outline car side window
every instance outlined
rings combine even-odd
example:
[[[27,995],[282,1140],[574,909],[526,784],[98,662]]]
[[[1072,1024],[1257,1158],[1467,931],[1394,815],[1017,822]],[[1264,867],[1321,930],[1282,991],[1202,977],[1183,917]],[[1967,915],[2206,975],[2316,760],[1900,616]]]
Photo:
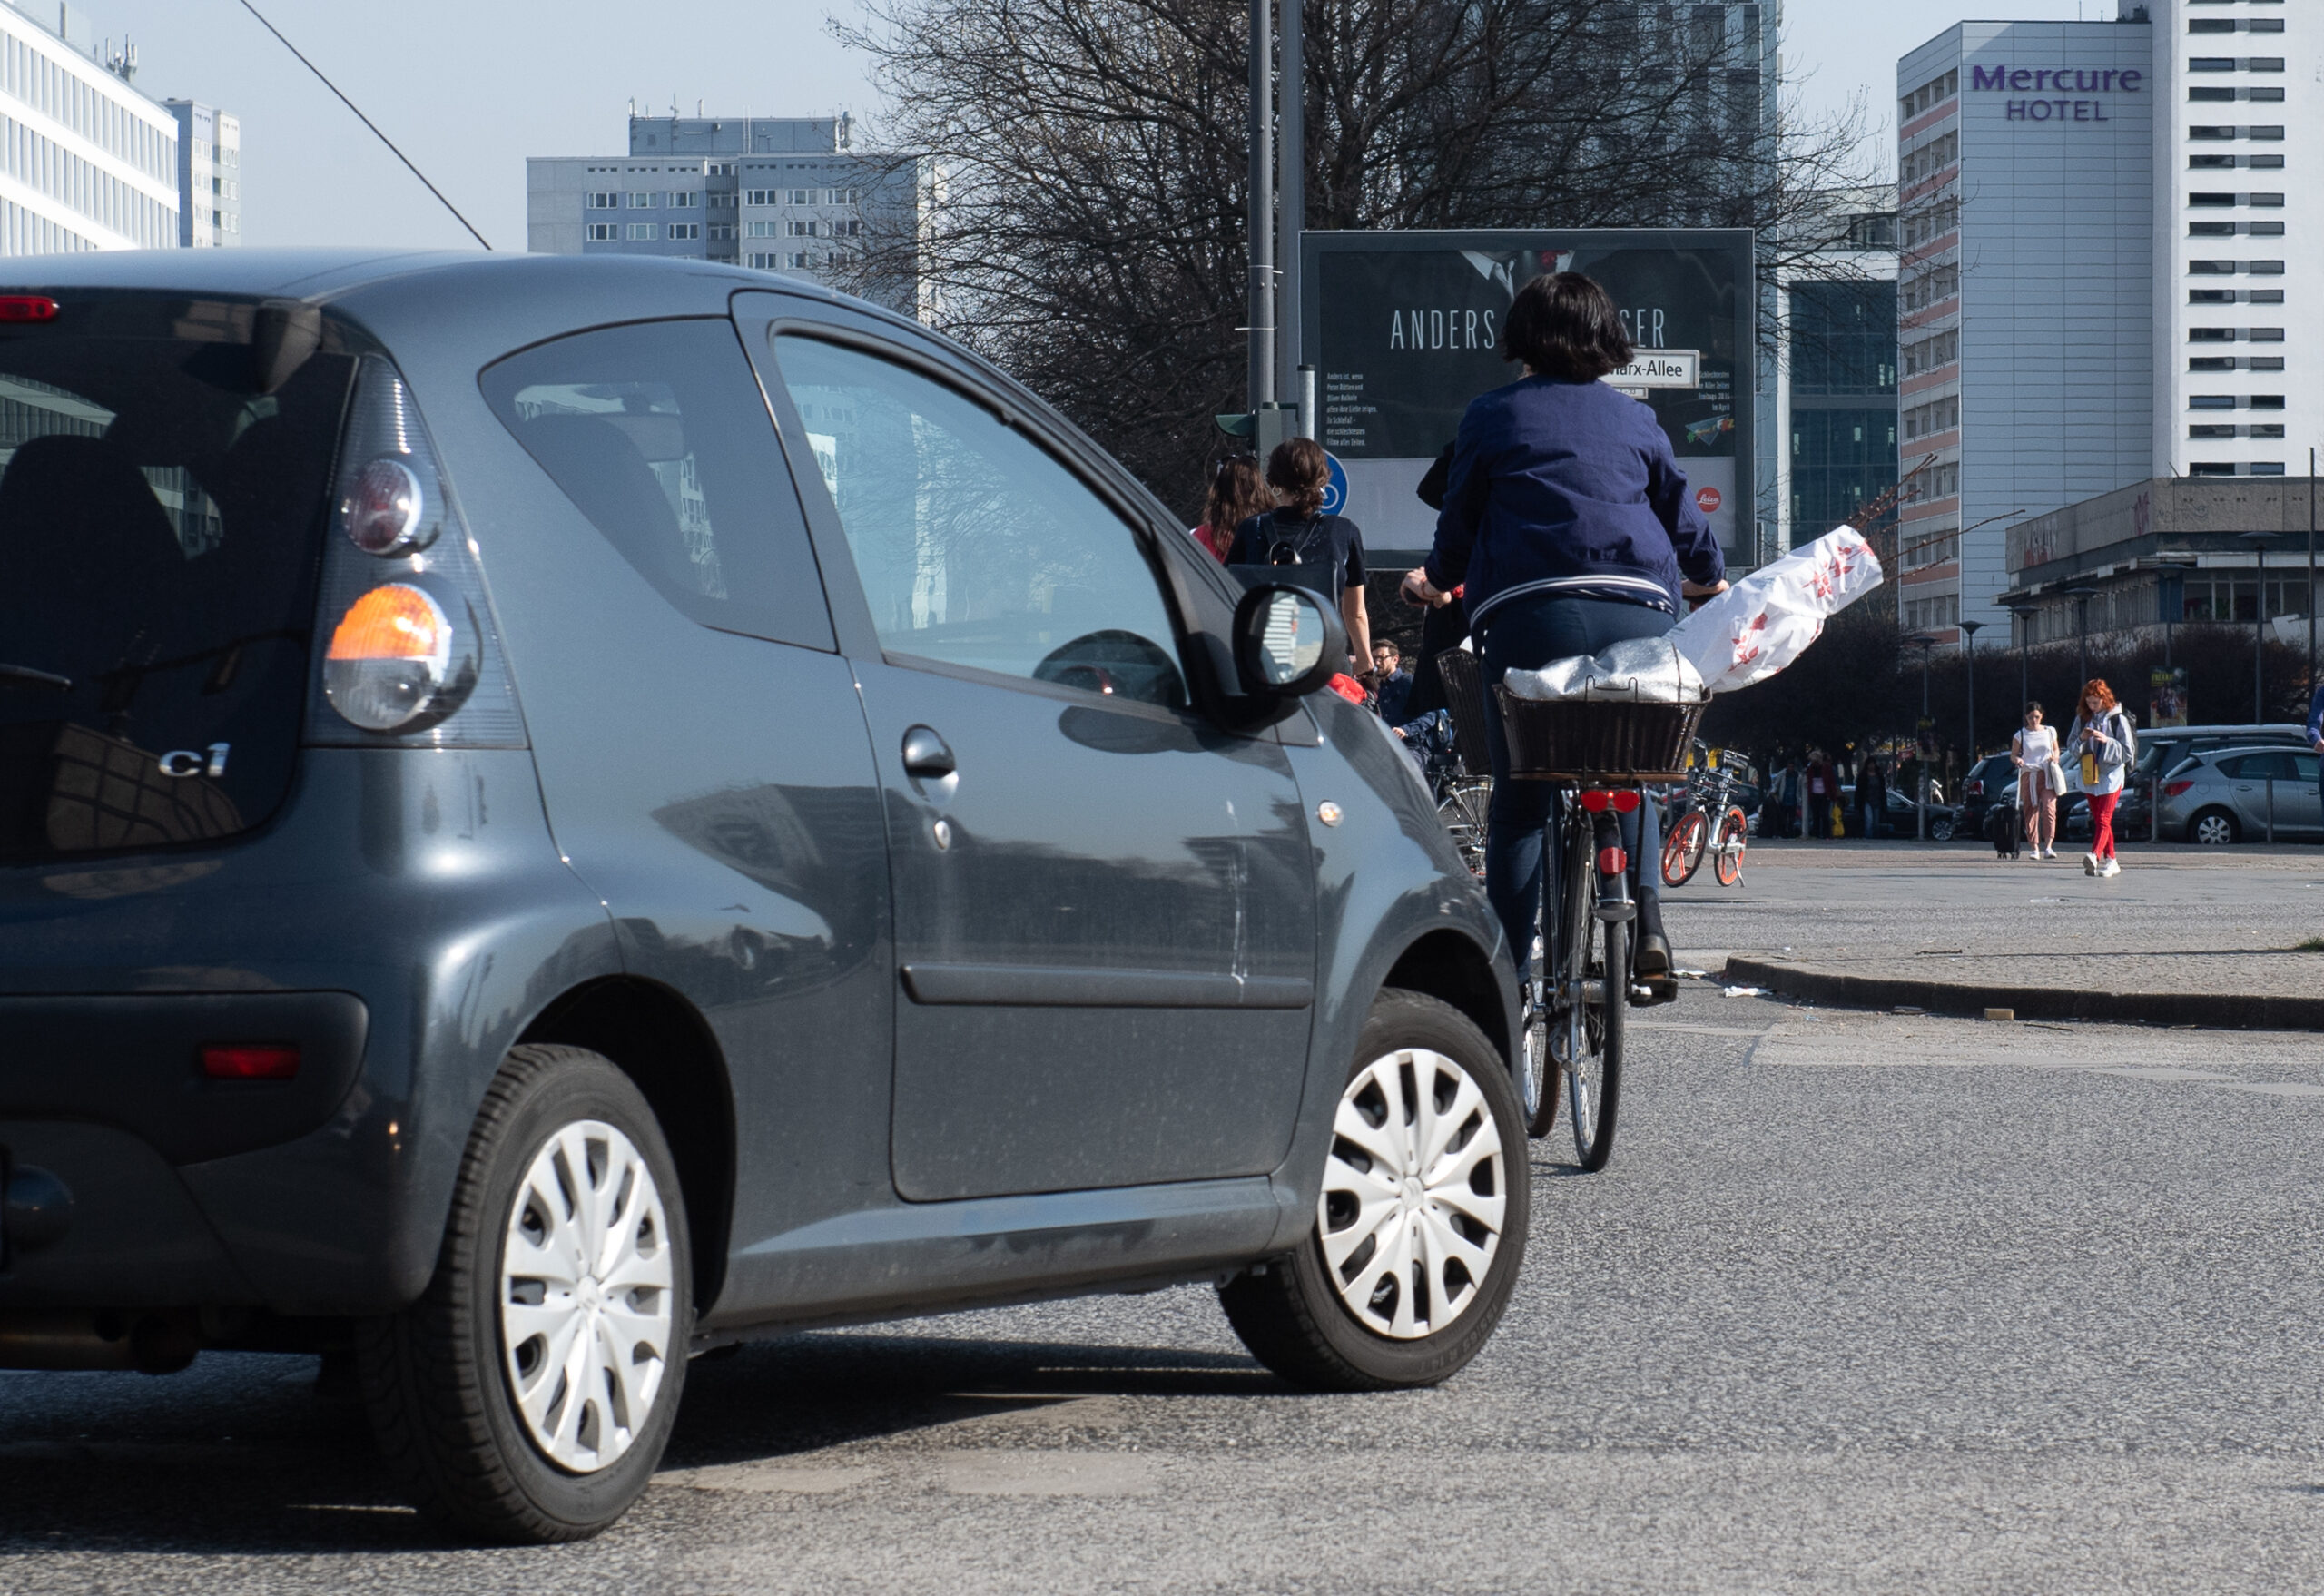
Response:
[[[1023,434],[960,392],[884,358],[810,337],[785,334],[775,340],[776,363],[796,407],[857,567],[883,651],[1177,708],[1187,703],[1167,608],[1134,531],[1094,491]]]
[[[827,650],[836,645],[805,522],[761,391],[731,323],[720,318],[638,323],[572,335],[519,352],[485,369],[479,384],[493,412],[614,547],[675,607],[704,626]]]
[[[2319,755],[2311,752],[2296,752],[2291,755],[2294,766],[2294,780],[2311,785],[2316,784],[2319,778]]]
[[[2234,756],[2214,761],[2214,766],[2223,777],[2231,780],[2246,779],[2246,768],[2249,756]]]

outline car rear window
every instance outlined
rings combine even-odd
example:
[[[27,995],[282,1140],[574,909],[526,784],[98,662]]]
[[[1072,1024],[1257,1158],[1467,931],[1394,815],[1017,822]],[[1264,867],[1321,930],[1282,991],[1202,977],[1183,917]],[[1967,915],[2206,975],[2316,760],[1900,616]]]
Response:
[[[51,321],[0,326],[0,862],[18,863],[222,840],[261,823],[280,805],[294,770],[305,690],[317,555],[340,422],[354,362],[335,330],[310,311],[290,331],[253,303],[114,294],[64,300]]]

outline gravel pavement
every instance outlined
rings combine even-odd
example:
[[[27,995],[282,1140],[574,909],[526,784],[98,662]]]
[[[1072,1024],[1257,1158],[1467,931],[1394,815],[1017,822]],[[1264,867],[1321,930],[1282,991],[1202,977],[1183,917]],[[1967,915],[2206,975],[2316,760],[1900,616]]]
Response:
[[[1537,1143],[1535,1228],[1519,1293],[1499,1335],[1472,1369],[1435,1392],[1354,1398],[1292,1394],[1244,1356],[1204,1288],[1022,1308],[798,1338],[696,1364],[666,1471],[636,1511],[595,1543],[540,1551],[448,1545],[386,1496],[355,1414],[314,1394],[312,1360],[210,1355],[182,1376],[0,1374],[0,1591],[2278,1591],[2324,1587],[2324,1312],[2309,1161],[2324,1129],[2324,1054],[2313,1037],[1826,1013],[1695,984],[1632,1033],[1637,1053],[1614,1164],[1598,1177],[1572,1171],[1570,1142]],[[1715,916],[1673,901],[1682,950]]]

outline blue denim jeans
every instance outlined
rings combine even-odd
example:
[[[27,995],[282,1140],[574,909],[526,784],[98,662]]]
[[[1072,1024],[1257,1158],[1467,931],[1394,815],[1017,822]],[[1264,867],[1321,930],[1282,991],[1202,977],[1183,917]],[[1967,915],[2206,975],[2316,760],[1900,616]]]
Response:
[[[1521,973],[1524,973],[1543,899],[1545,872],[1551,892],[1557,891],[1555,857],[1544,868],[1544,829],[1552,817],[1557,788],[1551,783],[1510,779],[1507,743],[1497,709],[1486,718],[1493,781],[1485,852],[1486,893],[1502,925]],[[1537,669],[1554,659],[1594,655],[1618,641],[1662,635],[1675,626],[1675,617],[1658,609],[1616,601],[1547,596],[1510,600],[1489,612],[1477,643],[1488,694],[1507,669]],[[1651,801],[1620,821],[1624,843],[1630,854],[1633,892],[1640,905],[1640,931],[1659,932],[1659,818]]]

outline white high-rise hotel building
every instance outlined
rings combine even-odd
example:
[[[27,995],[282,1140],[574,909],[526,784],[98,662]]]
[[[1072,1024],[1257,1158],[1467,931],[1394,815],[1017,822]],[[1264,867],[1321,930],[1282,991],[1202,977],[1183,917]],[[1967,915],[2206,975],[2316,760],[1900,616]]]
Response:
[[[2312,178],[2324,168],[2324,8],[2317,0],[2122,0],[2116,23],[1962,23],[1900,61],[1900,455],[1904,469],[1937,457],[1901,516],[1899,597],[1905,624],[1950,635],[1959,619],[1999,622],[2007,524],[2152,477],[2305,475],[2309,448],[2324,442],[2324,385],[2315,363],[2324,328],[2324,268]]]
[[[98,56],[86,18],[72,5],[44,4],[35,21],[31,0],[0,5],[0,256],[105,249],[177,247],[180,241],[179,125],[171,112],[129,85],[133,56],[111,66]]]

